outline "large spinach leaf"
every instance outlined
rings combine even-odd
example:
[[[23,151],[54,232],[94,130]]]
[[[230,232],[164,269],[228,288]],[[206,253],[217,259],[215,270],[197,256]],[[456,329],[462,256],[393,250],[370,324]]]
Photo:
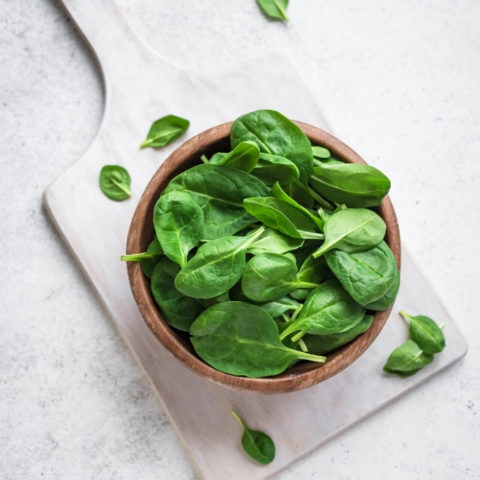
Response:
[[[309,360],[319,362],[325,362],[325,357],[314,355],[288,348],[281,343],[277,327],[272,318],[258,306],[242,302],[233,301],[217,304],[207,309],[195,320],[190,329],[192,343],[197,354],[207,363],[218,370],[230,374],[251,377],[264,377],[278,374],[282,372],[297,360]]]

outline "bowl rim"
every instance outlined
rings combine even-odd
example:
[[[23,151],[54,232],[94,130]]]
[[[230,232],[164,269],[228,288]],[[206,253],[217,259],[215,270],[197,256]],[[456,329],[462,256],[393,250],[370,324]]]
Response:
[[[149,279],[144,275],[139,263],[128,262],[127,267],[129,280],[132,292],[141,314],[150,329],[164,347],[188,368],[209,380],[230,388],[267,394],[282,393],[300,390],[312,386],[329,378],[343,370],[360,357],[373,342],[385,325],[392,308],[374,313],[374,320],[370,328],[351,342],[328,355],[326,363],[300,362],[279,375],[269,377],[255,378],[235,376],[214,369],[185,347],[179,335],[166,323],[151,294]],[[199,162],[201,153],[211,148],[213,144],[229,139],[232,122],[226,122],[200,133],[185,142],[170,155],[154,174],[141,197],[133,216],[127,238],[127,254],[140,252],[145,249],[144,232],[146,228],[146,220],[152,217],[153,207],[160,194],[173,176],[188,168],[187,161],[197,154]],[[313,145],[320,145],[326,147],[337,157],[349,163],[366,163],[357,153],[337,138],[321,129],[300,121],[293,121],[308,137]],[[399,269],[401,265],[401,251],[399,227],[393,205],[387,195],[379,206],[374,209],[382,216],[387,226],[385,240],[393,252]],[[154,228],[149,224],[148,229]]]

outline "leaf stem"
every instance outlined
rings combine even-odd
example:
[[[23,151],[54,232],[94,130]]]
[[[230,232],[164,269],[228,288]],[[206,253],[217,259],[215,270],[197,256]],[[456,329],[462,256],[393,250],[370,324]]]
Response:
[[[239,423],[244,429],[247,429],[247,427],[245,423],[238,413],[233,409],[232,408],[231,412],[236,419]]]
[[[153,258],[154,254],[147,252],[144,252],[140,253],[123,255],[120,257],[121,261],[127,261],[127,262],[131,261],[136,262],[140,261],[144,259]]]
[[[306,231],[297,229],[298,233],[299,232],[303,239],[322,240],[324,240],[324,234],[320,233]]]
[[[302,351],[306,353],[308,353],[308,348],[303,340],[304,339],[300,339],[299,341],[299,345]]]
[[[306,333],[305,331],[301,331],[297,333],[291,338],[292,342],[296,342],[301,340]]]
[[[324,254],[326,252],[332,247],[332,243],[325,242],[325,243],[320,246],[312,255],[313,258],[317,258]]]
[[[312,188],[310,186],[306,186],[309,193],[316,202],[328,211],[328,210],[332,210],[332,207],[328,201],[326,200]]]
[[[301,352],[297,350],[292,350],[296,352],[299,359],[307,360],[317,362],[323,363],[326,361],[326,357],[307,353],[308,352]]]
[[[411,318],[413,318],[409,314],[402,310],[400,311],[399,312],[400,316],[406,321],[407,325],[410,325]]]
[[[205,154],[204,153],[201,157],[201,160],[204,164],[208,164],[209,162],[209,161]]]

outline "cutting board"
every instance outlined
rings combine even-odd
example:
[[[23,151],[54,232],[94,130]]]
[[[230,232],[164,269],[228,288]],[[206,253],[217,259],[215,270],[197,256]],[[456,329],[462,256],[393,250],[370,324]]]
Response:
[[[363,356],[340,374],[316,386],[303,391],[269,396],[230,390],[208,381],[191,372],[164,349],[147,327],[138,311],[129,287],[125,265],[118,259],[125,250],[127,232],[134,209],[148,181],[159,166],[186,137],[159,151],[148,149],[140,151],[139,146],[154,119],[171,113],[191,119],[188,136],[255,109],[274,108],[291,118],[304,121],[328,130],[327,124],[317,103],[290,62],[281,56],[271,55],[231,69],[220,69],[202,72],[190,71],[167,62],[139,39],[112,0],[64,0],[65,7],[97,56],[105,83],[105,110],[100,130],[92,145],[79,161],[48,187],[44,194],[44,204],[56,226],[108,310],[116,327],[145,371],[200,475],[210,480],[254,480],[269,477],[341,432],[384,406],[454,362],[466,353],[466,343],[432,288],[406,251],[402,253],[402,284],[393,313],[401,308],[413,313],[425,313],[444,323],[447,346],[431,365],[407,380],[382,374],[382,367],[390,352],[407,338],[407,327],[394,313],[379,337]],[[243,453],[240,442],[241,429],[229,411],[234,407],[253,428],[267,431],[275,441],[278,451],[275,459],[270,465],[258,466]],[[123,202],[112,202],[98,188],[98,173],[104,164],[120,164],[128,169],[132,178],[132,198]]]

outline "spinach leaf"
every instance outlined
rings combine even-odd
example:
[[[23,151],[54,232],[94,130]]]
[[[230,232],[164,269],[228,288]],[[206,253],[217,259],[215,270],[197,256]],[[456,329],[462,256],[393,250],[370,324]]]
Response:
[[[422,368],[429,364],[433,361],[433,355],[425,352],[412,340],[408,340],[408,341],[393,351],[389,357],[384,367],[384,372],[391,374],[396,374],[402,376],[409,376],[417,372]]]
[[[247,454],[259,463],[266,464],[270,463],[275,458],[275,445],[271,438],[263,432],[256,430],[250,430],[243,420],[236,411],[232,409],[231,412],[243,428],[242,445]]]
[[[304,240],[290,237],[282,234],[273,229],[267,228],[261,236],[249,247],[248,252],[253,254],[268,253],[285,253],[296,249],[300,247],[304,244]]]
[[[294,290],[289,294],[292,299],[299,300],[304,300],[307,298],[311,291],[310,289],[302,288]]]
[[[412,316],[401,310],[400,313],[404,318],[410,322],[409,333],[412,340],[425,352],[431,354],[440,353],[445,347],[445,338],[442,330],[432,318],[422,315]]]
[[[323,239],[324,235],[314,232],[318,229],[311,219],[287,203],[274,197],[265,197],[246,198],[243,202],[245,210],[251,215],[259,220],[265,225],[293,238],[302,239]]]
[[[328,218],[324,225],[325,243],[317,250],[312,254],[315,258],[334,248],[349,253],[364,251],[379,244],[383,240],[386,231],[386,227],[385,223],[381,217],[371,210],[360,208],[356,209],[345,209],[337,211]]]
[[[329,269],[327,265],[324,257],[315,258],[311,255],[309,255],[302,264],[297,276],[297,280],[301,281],[319,284],[333,277],[331,270]]]
[[[330,152],[327,148],[319,146],[312,146],[312,151],[314,158],[321,159],[328,159],[332,156]]]
[[[391,287],[388,290],[381,298],[365,305],[365,308],[368,310],[380,311],[385,310],[390,307],[394,303],[399,290],[400,284],[400,273],[397,269],[395,273],[395,277]]]
[[[197,354],[207,363],[218,370],[233,375],[241,375],[249,377],[264,377],[278,374],[282,372],[297,360],[309,360],[317,362],[325,362],[325,357],[314,355],[288,348],[281,343],[276,323],[264,310],[258,306],[247,303],[235,301],[218,303],[204,311],[193,323],[190,329],[192,343]]]
[[[300,173],[296,165],[291,161],[286,158],[281,156],[263,153],[260,153],[260,159],[257,165],[251,173],[270,186],[277,181],[284,185],[290,183],[299,178]]]
[[[231,143],[233,147],[246,140],[250,140],[254,142],[258,145],[260,152],[282,156],[293,162],[297,167],[300,173],[300,180],[305,184],[307,183],[312,171],[313,161],[313,156],[309,139],[294,123],[277,111],[269,110],[258,110],[239,117],[234,121],[231,131]]]
[[[335,276],[350,295],[360,304],[364,306],[370,305],[383,297],[392,287],[398,275],[398,270],[394,256],[387,244],[383,240],[378,246],[366,251],[348,254],[339,250],[333,250],[327,253],[325,257],[327,264]]]
[[[317,165],[313,169],[313,173],[310,179],[310,183],[314,189],[331,201],[345,204],[350,207],[370,207],[380,205],[383,198],[388,192],[391,186],[390,181],[381,171],[369,165],[350,163],[328,163]]]
[[[153,268],[151,276],[151,289],[153,298],[160,308],[167,323],[172,326],[180,330],[188,332],[192,323],[203,310],[202,305],[195,299],[185,296],[175,288],[174,282],[174,278],[179,269],[178,265],[173,262],[166,257],[162,257]]]
[[[121,201],[131,197],[131,189],[130,191],[131,179],[129,174],[126,169],[118,165],[106,165],[101,168],[99,179],[100,190],[109,198],[116,201]]]
[[[163,251],[156,237],[149,245],[146,251],[141,253],[125,255],[120,256],[122,261],[129,261],[140,262],[142,270],[147,277],[150,279],[153,268],[158,260],[160,259],[163,254]]]
[[[352,328],[344,332],[327,335],[306,335],[302,338],[310,353],[325,355],[349,343],[362,333],[368,330],[372,324],[374,319],[374,315],[365,315],[361,322]]]
[[[253,142],[249,141],[245,141],[238,144],[231,152],[224,154],[215,154],[210,160],[210,164],[224,165],[248,172],[254,169],[259,159],[259,147]]]
[[[243,273],[242,280],[242,291],[247,298],[256,302],[267,302],[278,299],[299,288],[315,288],[318,284],[297,281],[296,277],[297,273],[297,269],[295,258],[290,255],[270,253],[255,255],[247,264]]]
[[[309,191],[309,187],[306,186],[296,179],[294,179],[291,183],[285,184],[280,181],[280,183],[283,187],[285,192],[292,198],[296,201],[303,206],[307,208],[314,208],[314,200]]]
[[[230,290],[241,279],[245,264],[246,250],[264,231],[263,226],[251,235],[246,237],[224,237],[205,243],[199,247],[196,253],[179,272],[175,280],[175,285],[178,290],[189,297],[206,299],[216,297]]]
[[[187,257],[190,250],[196,246],[202,238],[204,233],[204,218],[202,209],[198,206],[192,196],[185,192],[181,191],[171,191],[160,196],[154,208],[153,221],[156,235],[163,250],[166,256],[177,263],[182,267],[187,263]]]
[[[249,197],[262,197],[268,195],[268,188],[262,181],[246,172],[225,166],[219,165],[202,164],[193,167],[181,173],[171,180],[164,193],[175,191],[183,191],[189,193],[201,208],[204,214],[204,239],[210,240],[234,234],[247,226],[256,222],[255,218],[244,211],[243,200]]]
[[[286,9],[288,5],[289,0],[257,0],[257,3],[266,16],[272,19],[276,20],[289,21],[286,13]]]
[[[294,332],[301,331],[301,335],[292,337],[293,342],[299,339],[304,333],[319,334],[323,335],[341,333],[346,331],[356,326],[364,318],[365,310],[355,302],[334,278],[323,283],[310,293],[306,300],[297,320],[281,333],[282,340]]]
[[[261,305],[258,305],[274,319],[280,317],[287,312],[296,310],[300,307],[300,303],[288,297],[284,297]]]
[[[273,186],[271,190],[273,197],[285,202],[292,206],[305,215],[312,221],[319,231],[323,231],[324,222],[323,220],[304,207],[285,192],[277,181]]]
[[[142,148],[148,147],[159,148],[167,145],[182,135],[188,129],[190,122],[183,118],[173,115],[167,115],[153,122],[145,140],[140,146]]]

